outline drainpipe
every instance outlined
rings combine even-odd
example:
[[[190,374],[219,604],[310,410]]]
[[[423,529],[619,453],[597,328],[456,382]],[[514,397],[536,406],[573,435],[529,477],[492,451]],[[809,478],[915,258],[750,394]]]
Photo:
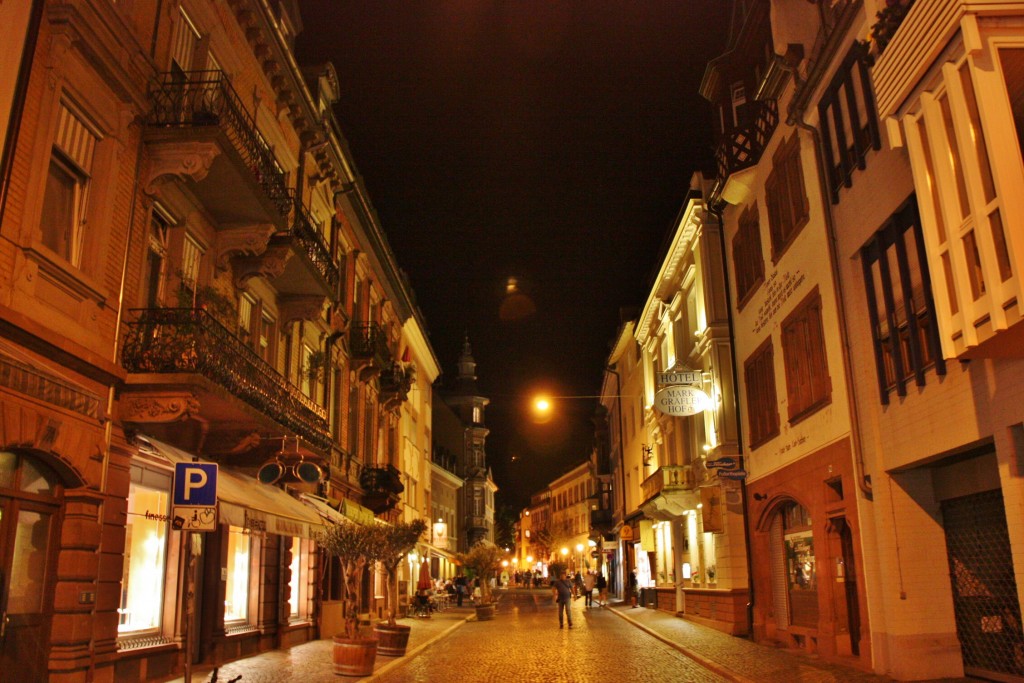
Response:
[[[746,606],[747,629],[749,636],[753,637],[753,619],[755,592],[755,586],[753,580],[753,562],[751,546],[752,539],[749,514],[746,479],[740,479],[740,486],[745,542],[745,556],[747,567],[748,599]],[[739,417],[739,387],[734,324],[734,318],[731,313],[727,315],[730,345],[730,360],[732,367],[733,394],[737,410],[736,428],[739,451],[743,455],[742,423]],[[726,299],[727,310],[732,311],[732,299],[729,287],[728,254],[721,208],[721,202],[716,206],[708,205],[708,211],[717,221],[722,258],[723,276],[725,284],[724,291]]]
[[[614,375],[617,383],[616,397],[619,426],[618,430],[619,454],[619,463],[622,497],[622,509],[623,525],[627,514],[627,508],[625,484],[625,474],[623,440],[623,423],[621,385],[621,378],[619,372],[610,365],[606,365],[605,371]],[[620,588],[625,596],[625,589],[628,584],[628,575],[632,570],[627,560],[629,556],[627,552],[623,551],[620,565],[623,569],[622,583],[620,583]]]
[[[866,474],[861,443],[859,410],[854,390],[854,379],[850,360],[851,356],[849,334],[844,313],[846,309],[844,292],[838,264],[838,241],[832,212],[829,188],[823,158],[823,146],[818,130],[805,122],[803,118],[805,111],[801,108],[792,108],[787,114],[787,123],[808,132],[811,136],[814,150],[820,191],[823,199],[830,267],[833,279],[836,299],[846,391],[851,420],[851,446],[854,458],[855,476],[859,489],[867,500],[873,500],[873,491],[870,475]],[[795,82],[799,85],[801,81],[794,67],[782,59],[777,59],[782,68],[792,74]]]

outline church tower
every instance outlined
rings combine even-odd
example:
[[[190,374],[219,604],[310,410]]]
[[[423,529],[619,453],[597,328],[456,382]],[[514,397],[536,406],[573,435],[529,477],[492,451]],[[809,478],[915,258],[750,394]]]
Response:
[[[458,473],[465,481],[460,496],[460,512],[463,532],[460,539],[461,551],[482,540],[494,541],[494,494],[497,489],[486,461],[486,438],[489,433],[484,421],[484,411],[490,399],[480,395],[476,383],[476,364],[467,334],[457,364],[458,372],[453,387],[445,397],[445,401],[458,416],[464,427],[464,443],[458,466]]]

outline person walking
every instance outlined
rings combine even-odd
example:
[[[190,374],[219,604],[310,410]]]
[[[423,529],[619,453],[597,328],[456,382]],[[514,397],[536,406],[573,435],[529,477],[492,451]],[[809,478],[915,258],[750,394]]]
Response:
[[[605,606],[607,602],[607,580],[603,574],[599,573],[596,578],[596,585],[598,592],[598,601],[600,606]]]
[[[586,575],[583,579],[583,588],[585,600],[585,607],[591,607],[593,602],[593,590],[595,586],[595,577],[594,572],[588,571]]]
[[[631,602],[631,607],[636,608],[637,606],[638,595],[637,597],[638,582],[636,571],[634,568],[627,576]]]
[[[459,573],[455,580],[455,586],[457,594],[457,606],[460,607],[463,605],[463,600],[467,593],[467,580],[464,574]]]
[[[571,607],[573,592],[573,586],[571,582],[560,574],[558,577],[552,580],[551,584],[553,597],[558,605],[559,629],[563,628],[564,619],[568,621],[568,628],[573,629]]]
[[[574,598],[578,598],[583,594],[584,588],[584,584],[582,574],[577,570],[573,578],[573,582],[572,583]]]

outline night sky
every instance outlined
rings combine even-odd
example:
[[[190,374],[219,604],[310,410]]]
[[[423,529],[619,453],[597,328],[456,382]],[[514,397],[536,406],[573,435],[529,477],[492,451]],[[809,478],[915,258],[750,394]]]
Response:
[[[594,439],[590,419],[597,404],[593,398],[564,399],[549,422],[537,425],[527,409],[529,397],[540,388],[565,397],[597,394],[611,343],[620,325],[620,308],[642,306],[693,171],[712,168],[711,109],[697,92],[707,61],[725,49],[725,0],[522,0],[300,0],[304,26],[296,45],[300,65],[331,61],[338,71],[342,93],[335,112],[400,265],[408,274],[446,380],[452,378],[464,335],[471,339],[482,394],[492,399],[487,411],[488,459],[499,487],[499,502],[519,507],[551,479],[587,457]]]

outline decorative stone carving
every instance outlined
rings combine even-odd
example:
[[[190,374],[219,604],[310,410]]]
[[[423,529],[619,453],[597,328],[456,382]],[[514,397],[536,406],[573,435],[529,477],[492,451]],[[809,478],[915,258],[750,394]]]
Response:
[[[149,164],[143,178],[143,188],[147,195],[154,195],[166,175],[181,178],[190,177],[197,182],[206,177],[216,156],[222,152],[217,143],[192,141],[193,142],[172,142],[150,143],[148,147],[150,154]]]
[[[271,279],[278,277],[282,274],[289,259],[294,255],[294,251],[287,245],[274,245],[266,247],[259,255],[249,256],[235,255],[231,261],[234,273],[234,283],[237,288],[242,288],[249,279],[259,276]]]
[[[270,237],[276,229],[273,224],[254,224],[234,227],[218,231],[216,264],[219,269],[225,270],[229,267],[231,260],[236,257],[245,257],[258,256],[266,251]]]
[[[121,403],[121,418],[126,422],[167,423],[183,420],[197,415],[200,410],[200,402],[194,394],[189,393],[132,394],[124,398]]]
[[[309,296],[291,296],[282,298],[278,304],[279,319],[286,324],[301,320],[315,321],[321,318],[323,307],[327,297],[322,295],[311,295]]]

